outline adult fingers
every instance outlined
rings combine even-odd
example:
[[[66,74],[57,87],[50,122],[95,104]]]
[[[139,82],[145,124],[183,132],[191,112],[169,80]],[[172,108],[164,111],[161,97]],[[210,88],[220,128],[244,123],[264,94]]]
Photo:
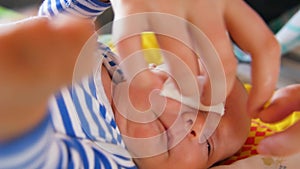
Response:
[[[282,132],[275,134],[264,139],[259,143],[258,147],[258,151],[259,153],[264,155],[281,156],[285,156],[293,154],[299,152],[300,150],[299,144],[300,140],[300,136],[299,132],[300,128],[300,122],[299,122]]]
[[[283,119],[295,111],[300,110],[300,85],[291,85],[284,88],[277,90],[270,101],[270,104],[264,109],[260,112],[258,117],[263,121],[269,123],[271,123],[279,121]]]
[[[250,92],[248,103],[248,111],[252,116],[256,116],[257,112],[258,112],[262,109],[264,105],[271,96],[276,86],[276,83],[278,78],[280,61],[280,47],[273,34],[272,33],[260,17],[244,2],[240,0],[233,0],[230,4],[226,5],[225,10],[225,14],[226,26],[230,34],[234,40],[238,45],[240,47],[251,55],[252,59],[252,64],[251,62],[252,70],[252,88]]]

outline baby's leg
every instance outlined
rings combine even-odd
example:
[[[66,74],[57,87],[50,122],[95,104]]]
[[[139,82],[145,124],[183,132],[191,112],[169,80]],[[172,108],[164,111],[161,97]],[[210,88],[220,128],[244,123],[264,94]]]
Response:
[[[63,18],[63,19],[51,21],[46,18],[37,18],[26,19],[18,22],[0,26],[0,94],[0,137],[1,139],[10,138],[18,135],[35,125],[44,117],[48,97],[60,87],[71,82],[75,62],[80,52],[82,47],[93,32],[94,28],[91,24],[86,21],[76,20]],[[1,130],[10,128],[10,130]]]

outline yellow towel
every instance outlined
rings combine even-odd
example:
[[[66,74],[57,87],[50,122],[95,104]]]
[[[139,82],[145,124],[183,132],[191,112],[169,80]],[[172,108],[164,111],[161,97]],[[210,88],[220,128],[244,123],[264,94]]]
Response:
[[[231,157],[222,162],[221,163],[221,164],[226,165],[230,164],[236,161],[252,156],[257,154],[257,146],[261,140],[265,137],[270,135],[276,132],[279,132],[284,130],[295,123],[296,122],[300,120],[300,112],[298,111],[293,113],[289,116],[281,121],[273,124],[269,124],[265,123],[258,119],[253,119],[251,124],[251,128],[247,139],[245,143],[239,151]],[[249,84],[245,84],[246,89],[250,92],[251,87]]]
[[[142,39],[142,47],[144,50],[144,55],[145,59],[148,63],[152,63],[156,65],[159,65],[163,63],[163,58],[160,52],[159,45],[156,38],[154,33],[152,32],[143,32],[141,37]]]
[[[290,126],[294,124],[298,121],[300,120],[300,111],[297,111],[293,113],[286,118],[279,122],[272,124],[270,124],[264,123],[258,120],[260,123],[275,131],[276,132],[278,132],[284,130]],[[245,88],[249,91],[251,90],[251,85],[247,84],[245,84]]]

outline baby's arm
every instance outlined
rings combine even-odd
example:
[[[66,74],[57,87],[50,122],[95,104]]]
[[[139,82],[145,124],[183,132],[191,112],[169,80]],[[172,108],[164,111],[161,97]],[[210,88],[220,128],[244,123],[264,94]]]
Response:
[[[109,2],[110,1],[100,0],[87,0],[67,1],[61,1],[45,0],[41,6],[39,10],[39,15],[54,16],[56,16],[62,13],[65,14],[76,15],[83,18],[89,18],[94,19],[110,6],[111,6]]]

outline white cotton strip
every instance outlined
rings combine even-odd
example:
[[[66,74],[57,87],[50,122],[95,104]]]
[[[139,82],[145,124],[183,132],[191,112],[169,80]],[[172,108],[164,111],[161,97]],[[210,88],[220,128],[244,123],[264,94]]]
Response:
[[[216,105],[210,106],[206,106],[195,100],[189,97],[182,96],[179,92],[172,80],[170,78],[166,80],[160,94],[163,96],[176,100],[182,103],[195,109],[203,111],[214,112],[222,116],[224,115],[224,104],[222,103]]]

